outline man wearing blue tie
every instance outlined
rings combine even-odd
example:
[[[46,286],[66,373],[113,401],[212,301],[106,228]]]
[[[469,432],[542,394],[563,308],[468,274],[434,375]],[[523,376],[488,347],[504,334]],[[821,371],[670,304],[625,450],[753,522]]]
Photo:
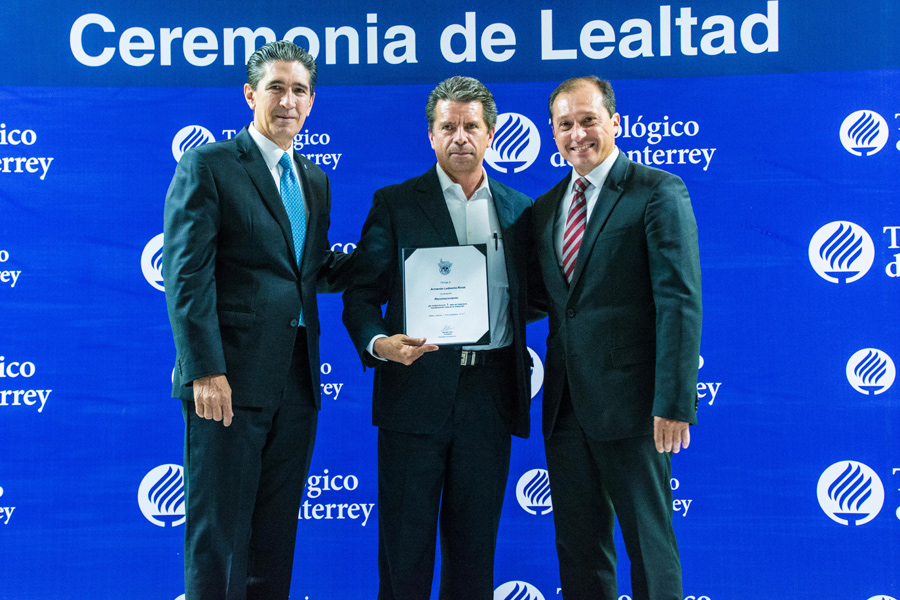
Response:
[[[163,261],[167,305],[177,352],[172,396],[181,399],[186,426],[184,463],[186,482],[185,579],[187,600],[263,598],[288,598],[299,508],[313,448],[320,404],[317,291],[340,291],[349,277],[348,256],[331,251],[327,236],[330,216],[330,184],[324,172],[293,150],[293,141],[311,110],[315,96],[316,65],[310,54],[289,42],[279,41],[262,46],[249,58],[244,96],[253,113],[253,122],[232,139],[191,149],[182,156],[166,197]]]

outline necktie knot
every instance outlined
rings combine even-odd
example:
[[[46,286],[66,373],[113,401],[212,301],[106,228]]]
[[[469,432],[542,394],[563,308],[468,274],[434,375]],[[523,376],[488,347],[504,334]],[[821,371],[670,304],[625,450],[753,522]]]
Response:
[[[283,168],[283,177],[287,171],[292,173],[292,159],[288,152],[284,152],[280,159],[278,164]]]
[[[585,177],[581,177],[575,181],[574,186],[576,191],[576,195],[577,193],[583,194],[589,186],[590,184]]]

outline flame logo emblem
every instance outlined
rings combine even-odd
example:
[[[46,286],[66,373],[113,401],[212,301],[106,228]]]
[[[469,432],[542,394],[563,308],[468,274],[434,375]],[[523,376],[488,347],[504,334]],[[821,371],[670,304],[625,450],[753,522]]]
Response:
[[[881,150],[888,141],[889,131],[888,124],[880,114],[869,110],[860,110],[851,114],[843,121],[840,131],[840,141],[847,151],[856,156],[870,156]]]
[[[166,464],[157,467],[152,470],[143,478],[138,491],[138,500],[141,511],[150,522],[160,527],[173,527],[183,524],[185,520],[184,491],[184,476],[183,469],[180,465]]]
[[[492,168],[501,173],[518,173],[528,168],[536,159],[540,150],[540,134],[532,121],[523,115],[516,113],[505,113],[498,116],[496,128],[492,143],[485,153],[485,159]]]
[[[164,283],[162,269],[162,252],[163,248],[164,234],[161,233],[150,240],[145,247],[142,253],[141,260],[141,268],[144,276],[148,283],[158,290],[164,291]]]
[[[873,264],[875,252],[874,245],[868,233],[861,226],[845,221],[837,221],[828,224],[819,229],[810,241],[808,256],[812,267],[822,278],[834,283],[848,283],[856,281],[866,274]]]
[[[493,600],[546,600],[540,591],[531,584],[521,581],[511,581],[501,585],[494,591]]]
[[[213,134],[207,129],[198,125],[190,125],[181,129],[175,136],[172,143],[172,154],[176,161],[179,161],[181,157],[188,149],[215,141]]]
[[[843,525],[861,525],[869,522],[880,512],[884,501],[884,489],[881,481],[877,474],[865,464],[854,461],[841,461],[830,466],[820,477],[817,488],[817,495],[821,508],[832,520]]]
[[[895,366],[890,356],[880,350],[872,348],[865,348],[855,353],[849,360],[846,367],[846,376],[852,387],[859,392],[866,395],[877,395],[883,393],[889,389],[893,383],[896,375]]]
[[[516,496],[521,507],[531,515],[546,515],[552,511],[552,502],[548,470],[542,469],[532,469],[521,476],[516,486]]]

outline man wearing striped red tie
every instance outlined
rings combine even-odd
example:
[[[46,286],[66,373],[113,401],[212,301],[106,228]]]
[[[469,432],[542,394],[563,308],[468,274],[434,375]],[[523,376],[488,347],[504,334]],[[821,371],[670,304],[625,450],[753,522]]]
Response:
[[[690,443],[689,424],[696,423],[696,388],[701,326],[701,292],[697,228],[686,186],[677,176],[633,162],[614,145],[620,121],[611,85],[593,76],[564,81],[550,96],[549,106],[554,137],[560,153],[574,170],[534,203],[534,227],[542,279],[529,302],[550,317],[543,394],[543,430],[553,503],[562,592],[565,600],[618,598],[613,528],[618,518],[631,564],[633,600],[679,600],[683,598],[680,559],[672,525],[671,455]]]

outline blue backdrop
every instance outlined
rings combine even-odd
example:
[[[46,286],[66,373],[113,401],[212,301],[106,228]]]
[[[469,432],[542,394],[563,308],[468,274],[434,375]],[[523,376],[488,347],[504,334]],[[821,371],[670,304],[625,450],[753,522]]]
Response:
[[[426,95],[439,80],[458,73],[478,77],[493,91],[501,114],[488,173],[534,198],[568,173],[551,136],[545,103],[561,79],[590,73],[613,80],[623,127],[617,145],[633,159],[674,172],[686,181],[699,223],[705,312],[699,378],[700,410],[690,449],[673,459],[674,520],[682,553],[686,600],[765,598],[881,600],[900,597],[900,404],[894,360],[900,359],[897,301],[900,279],[900,42],[900,5],[894,0],[777,0],[590,2],[579,6],[527,1],[453,5],[426,1],[320,3],[313,7],[253,7],[231,0],[215,3],[49,0],[3,6],[0,68],[0,599],[66,598],[176,600],[182,593],[182,421],[179,402],[168,398],[174,355],[160,272],[163,200],[178,158],[186,147],[231,136],[252,119],[241,93],[246,53],[269,39],[290,37],[316,54],[320,68],[315,108],[294,145],[330,174],[333,193],[331,240],[338,248],[353,249],[375,189],[420,174],[434,162],[424,115]],[[371,371],[364,373],[340,321],[340,297],[321,297],[323,412],[299,527],[292,599],[315,600],[374,598],[377,584],[376,431],[370,424]],[[542,438],[515,440],[497,553],[495,598],[560,598]],[[545,322],[529,325],[529,344],[536,356],[532,420],[539,425]],[[629,598],[627,556],[620,550],[620,594]],[[502,144],[519,125],[528,141],[511,150]]]

